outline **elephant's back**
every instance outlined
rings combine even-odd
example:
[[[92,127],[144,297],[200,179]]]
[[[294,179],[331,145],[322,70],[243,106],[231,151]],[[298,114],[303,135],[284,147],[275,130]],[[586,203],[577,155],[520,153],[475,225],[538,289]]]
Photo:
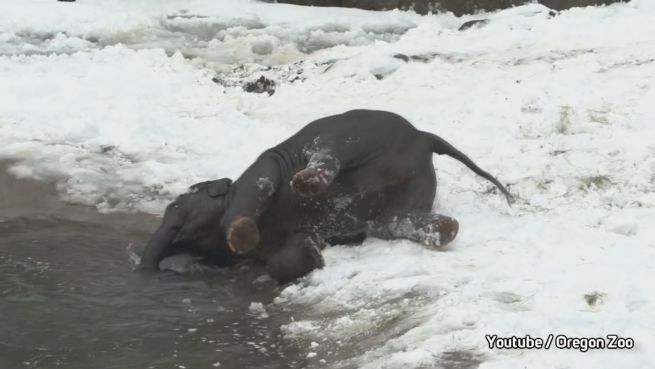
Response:
[[[311,122],[308,124],[295,135],[302,139],[310,137],[330,135],[334,137],[344,138],[344,140],[360,138],[365,139],[370,142],[382,143],[392,143],[401,140],[412,139],[418,135],[418,131],[411,123],[401,116],[392,112],[377,110],[368,110],[361,109],[357,110],[352,110],[341,114],[324,117]]]

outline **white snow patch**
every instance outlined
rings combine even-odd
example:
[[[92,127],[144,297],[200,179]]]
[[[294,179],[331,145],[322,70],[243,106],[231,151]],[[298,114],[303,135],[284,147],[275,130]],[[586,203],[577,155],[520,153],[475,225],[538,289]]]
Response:
[[[20,161],[17,172],[39,178],[56,179],[67,200],[94,205],[102,210],[131,209],[159,212],[167,201],[186,190],[189,185],[200,181],[228,176],[234,178],[239,174],[245,161],[253,160],[262,146],[272,145],[291,133],[272,122],[265,123],[248,118],[222,98],[222,90],[208,79],[206,73],[194,69],[178,54],[168,58],[160,49],[135,51],[115,45],[93,53],[78,53],[70,55],[0,58],[0,79],[5,87],[0,92],[0,156]],[[243,148],[249,146],[255,148],[244,154]]]
[[[254,315],[256,315],[258,319],[264,319],[269,317],[269,315],[266,310],[265,306],[260,302],[252,302],[249,306],[249,312]]]

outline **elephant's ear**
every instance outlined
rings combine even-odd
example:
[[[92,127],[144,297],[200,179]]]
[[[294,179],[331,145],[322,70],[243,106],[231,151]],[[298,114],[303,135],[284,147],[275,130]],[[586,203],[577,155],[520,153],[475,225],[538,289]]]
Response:
[[[213,198],[225,195],[227,193],[232,182],[232,180],[228,178],[225,178],[217,180],[200,182],[193,185],[189,187],[190,192],[195,192],[203,190],[206,190],[208,195]]]
[[[208,182],[207,191],[210,197],[216,197],[226,195],[229,190],[230,185],[232,184],[232,180],[228,178],[221,179]]]
[[[208,185],[213,181],[203,181],[205,182],[201,182],[191,185],[189,188],[190,193],[197,192],[208,187]]]

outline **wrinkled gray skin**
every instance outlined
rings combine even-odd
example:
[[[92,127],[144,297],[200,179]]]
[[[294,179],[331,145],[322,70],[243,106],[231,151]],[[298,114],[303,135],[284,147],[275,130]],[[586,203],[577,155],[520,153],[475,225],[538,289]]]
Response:
[[[438,136],[417,130],[401,116],[385,111],[356,110],[316,120],[282,143],[262,153],[233,184],[228,178],[192,185],[191,192],[180,196],[167,207],[162,224],[146,247],[141,264],[143,269],[157,269],[160,261],[168,256],[184,252],[204,257],[210,264],[229,265],[241,258],[256,258],[264,262],[271,277],[282,283],[296,279],[324,265],[320,250],[328,244],[359,244],[369,235],[385,239],[406,238],[433,247],[441,247],[453,240],[458,230],[458,223],[452,218],[431,212],[436,188],[436,178],[432,160],[433,153],[451,156],[496,185],[510,203],[513,199],[506,189],[493,177],[481,169],[462,153]]]

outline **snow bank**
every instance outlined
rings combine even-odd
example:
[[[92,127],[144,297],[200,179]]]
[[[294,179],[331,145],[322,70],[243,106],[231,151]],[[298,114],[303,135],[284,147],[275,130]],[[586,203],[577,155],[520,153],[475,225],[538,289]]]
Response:
[[[0,156],[20,161],[13,170],[16,175],[58,180],[66,200],[95,205],[101,210],[132,209],[160,212],[165,202],[195,182],[216,177],[235,177],[243,170],[244,164],[255,159],[260,145],[273,145],[290,133],[274,123],[247,118],[222,97],[222,88],[213,83],[207,73],[193,68],[178,54],[168,58],[162,50],[133,51],[122,46],[113,46],[91,53],[79,52],[71,55],[21,56],[0,59],[0,79],[5,87],[0,92]]]
[[[309,8],[298,12],[295,6],[262,3],[249,0],[224,0],[213,2],[195,0],[182,2],[176,1],[159,2],[145,1],[112,1],[92,2],[80,1],[70,4],[47,1],[36,1],[25,4],[3,4],[0,19],[0,55],[65,53],[75,49],[67,46],[76,45],[78,50],[102,47],[120,43],[135,48],[162,48],[171,54],[177,50],[190,58],[198,58],[205,63],[229,64],[233,63],[256,62],[268,65],[286,63],[301,59],[306,53],[342,44],[349,45],[369,44],[377,40],[393,41],[415,25],[414,19],[420,19],[418,15],[396,12],[375,15],[364,11],[331,9],[328,14],[319,9]]]

